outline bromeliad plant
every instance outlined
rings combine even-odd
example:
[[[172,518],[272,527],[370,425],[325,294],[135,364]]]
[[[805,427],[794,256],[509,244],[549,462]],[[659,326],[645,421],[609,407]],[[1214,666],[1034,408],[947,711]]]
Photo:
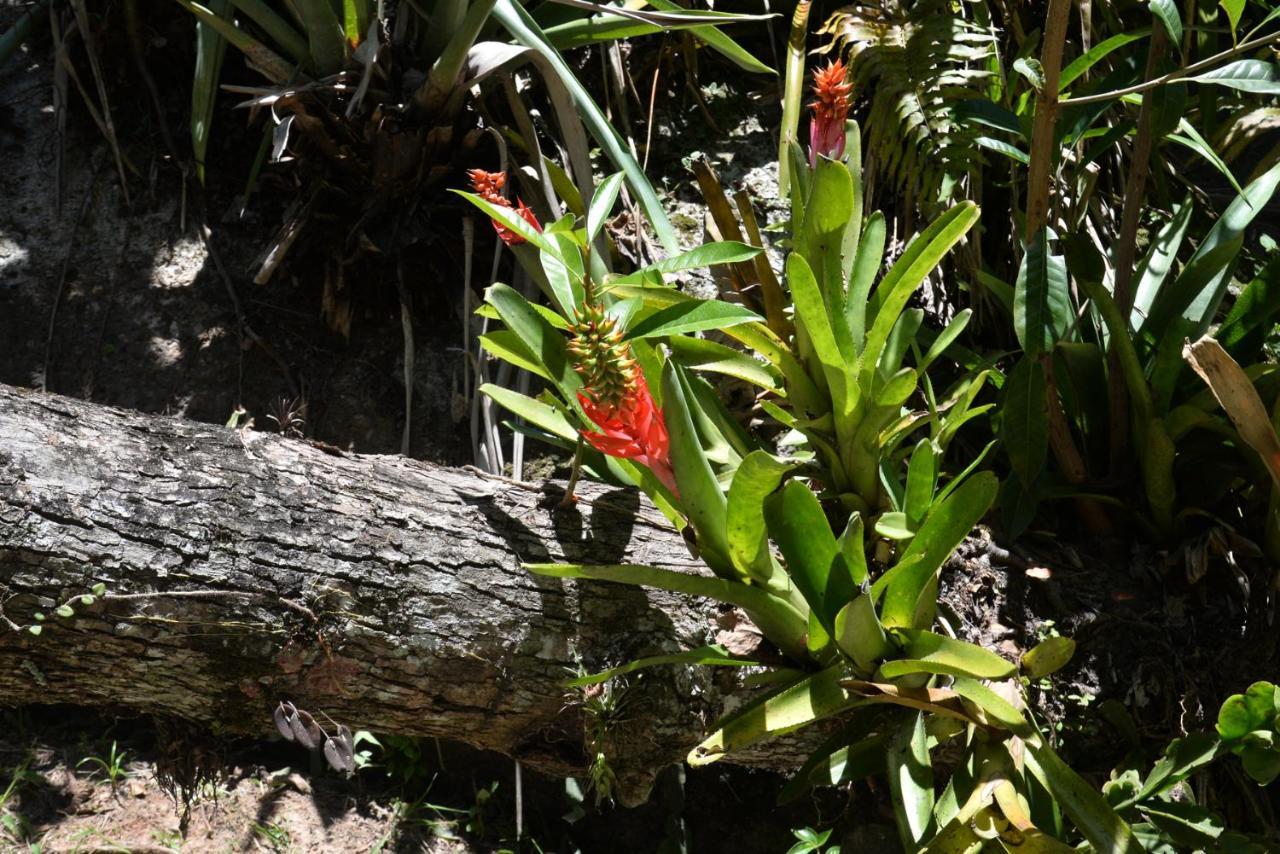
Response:
[[[814,162],[794,143],[786,144],[791,171],[792,245],[783,273],[794,310],[766,318],[732,302],[689,298],[666,284],[663,275],[698,266],[754,261],[760,248],[732,242],[711,243],[627,275],[595,276],[594,240],[617,195],[618,175],[603,182],[582,222],[570,215],[539,230],[510,205],[467,194],[511,239],[525,268],[547,295],[551,307],[539,307],[502,283],[488,289],[484,313],[506,325],[483,340],[487,350],[541,377],[548,385],[536,399],[491,386],[481,389],[528,424],[523,429],[575,450],[584,469],[640,486],[685,535],[712,574],[706,576],[641,565],[534,564],[527,568],[541,575],[637,584],[712,598],[742,610],[788,660],[766,693],[722,722],[688,756],[692,764],[705,764],[771,736],[839,716],[844,724],[799,773],[797,786],[851,779],[879,768],[888,774],[904,846],[939,851],[999,819],[1006,832],[1037,840],[1043,850],[1067,850],[1057,806],[1028,810],[1028,803],[1056,804],[1099,850],[1137,850],[1128,826],[1095,791],[1065,765],[1022,710],[1015,664],[983,648],[934,631],[939,576],[949,556],[991,506],[998,485],[990,472],[943,476],[944,453],[960,426],[985,410],[972,404],[987,375],[981,371],[937,395],[924,371],[949,349],[968,315],[932,336],[906,304],[928,274],[977,219],[975,205],[959,204],[914,239],[881,277],[884,219],[862,215],[858,128],[850,122],[842,139],[848,163],[830,157],[841,145],[822,130],[813,134]],[[760,414],[778,429],[748,431],[728,412],[705,375],[728,374],[760,389]],[[712,646],[624,665],[626,671],[661,663],[756,664]],[[933,786],[933,750],[956,740],[962,744],[963,766],[939,796]],[[582,684],[610,678],[610,671],[577,681]]]

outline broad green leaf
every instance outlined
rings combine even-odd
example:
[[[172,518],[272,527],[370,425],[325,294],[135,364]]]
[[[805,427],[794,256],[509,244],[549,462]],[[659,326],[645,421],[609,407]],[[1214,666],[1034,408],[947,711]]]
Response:
[[[533,309],[554,328],[565,331],[569,330],[568,321],[560,314],[550,307],[539,303],[531,303]],[[501,320],[501,316],[493,305],[485,303],[481,305],[473,312],[475,316],[495,320]]]
[[[851,271],[847,294],[844,303],[844,321],[857,353],[861,354],[865,341],[868,305],[875,277],[882,264],[886,234],[886,224],[883,215],[877,210],[868,220],[861,236]]]
[[[786,560],[788,574],[816,615],[828,634],[833,634],[835,614],[852,598],[856,588],[820,503],[808,486],[800,480],[791,480],[779,493],[769,496],[764,502],[764,514],[769,534],[778,545]]]
[[[190,124],[197,178],[202,184],[204,180],[205,159],[226,46],[226,39],[206,23],[196,18],[196,47],[195,70],[192,88]],[[209,13],[229,23],[233,11],[229,0],[208,0]]]
[[[698,300],[674,304],[662,309],[636,324],[626,332],[626,339],[642,339],[716,329],[720,329],[751,322],[758,322],[763,319],[743,306],[716,300]]]
[[[761,666],[760,662],[744,659],[733,655],[721,645],[710,645],[679,653],[642,658],[601,672],[572,679],[565,684],[569,687],[581,687],[601,683],[613,678],[648,667],[671,664],[681,664],[705,666]]]
[[[821,295],[819,302],[827,324],[831,328],[843,360],[851,363],[854,356],[851,339],[842,333],[847,331],[842,324],[832,324],[833,318],[839,318],[843,312],[844,291],[842,250],[846,231],[854,214],[855,196],[854,181],[848,168],[841,162],[821,158],[812,174],[812,183],[804,219],[795,240],[795,254],[802,256],[812,273]],[[797,315],[800,308],[793,283],[793,299],[797,299]],[[791,277],[791,265],[788,261],[788,277]],[[811,318],[805,317],[806,329]]]
[[[973,475],[933,510],[893,569],[878,579],[873,587],[873,593],[885,595],[880,616],[884,626],[895,628],[911,628],[920,596],[955,548],[960,544],[990,507],[998,488],[998,481],[993,473],[985,471]]]
[[[866,581],[868,572],[865,549],[864,530],[864,522],[860,512],[852,512],[849,517],[845,529],[838,538],[837,542],[855,585],[861,587]]]
[[[369,4],[368,0],[343,0],[342,4],[343,14],[343,31],[348,44],[353,47],[359,45],[364,38],[368,30],[368,22]]]
[[[1180,46],[1182,42],[1182,35],[1183,27],[1180,14],[1175,0],[1150,0],[1150,5],[1153,16],[1160,20],[1167,32],[1171,43],[1176,46]]]
[[[776,71],[755,57],[717,27],[711,26],[698,26],[693,28],[693,34],[711,48],[744,70],[753,73],[776,75]],[[646,0],[653,8],[670,13],[677,12],[683,15],[695,14],[702,15],[713,14],[700,10],[687,10],[671,0]],[[749,21],[772,16],[734,15],[733,21]]]
[[[472,193],[453,188],[452,192],[466,199],[491,218],[499,222],[506,228],[544,252],[559,256],[559,250],[544,234],[536,229],[512,208],[496,205]]]
[[[1195,152],[1212,165],[1225,177],[1237,193],[1243,192],[1243,188],[1239,184],[1233,173],[1222,158],[1192,124],[1180,116],[1178,122],[1178,128],[1183,135],[1167,134],[1165,138],[1185,146]]]
[[[859,781],[883,770],[888,735],[873,735],[851,744],[839,748],[817,762],[803,777],[803,791],[814,786],[838,786]],[[789,793],[785,790],[779,797],[779,803],[786,803],[795,796],[784,798]]]
[[[1243,244],[1243,236],[1237,235],[1233,239],[1219,243],[1206,252],[1197,252],[1183,268],[1178,277],[1159,294],[1142,328],[1143,332],[1159,342],[1171,335],[1175,335],[1179,344],[1184,336],[1194,338],[1194,322],[1186,316],[1190,311],[1190,304],[1210,299],[1218,284],[1228,282]]]
[[[979,209],[974,203],[965,201],[951,208],[935,221],[912,241],[881,281],[875,292],[875,312],[861,357],[858,385],[866,387],[879,365],[881,353],[901,313],[911,296],[954,245],[959,242],[978,219]]]
[[[1237,29],[1247,0],[1219,0],[1219,5],[1226,12],[1230,26],[1233,42],[1237,39]]]
[[[831,326],[826,304],[818,282],[809,264],[801,253],[793,251],[786,260],[786,272],[795,308],[797,323],[802,326],[829,387],[837,418],[849,413],[854,404],[849,372]]]
[[[1275,253],[1234,302],[1226,318],[1214,335],[1228,353],[1240,363],[1249,364],[1256,360],[1261,351],[1265,337],[1271,329],[1280,310],[1280,253]]]
[[[1280,710],[1280,689],[1270,682],[1261,681],[1255,683],[1243,694],[1232,695],[1222,705],[1218,717],[1217,730],[1223,741],[1230,743],[1243,738],[1252,731],[1275,727],[1277,714]]]
[[[1066,336],[1073,319],[1071,308],[1067,269],[1062,256],[1053,255],[1049,248],[1047,228],[1042,228],[1026,248],[1015,285],[1014,308],[1014,331],[1021,346],[1028,356],[1034,356],[1049,350]]]
[[[1138,808],[1145,818],[1162,831],[1182,850],[1194,851],[1217,850],[1231,850],[1215,844],[1225,830],[1222,819],[1204,807],[1193,803],[1164,800],[1151,800],[1141,804]]]
[[[916,530],[926,517],[932,504],[937,484],[939,455],[929,439],[923,438],[916,444],[909,461],[903,508],[910,527]]]
[[[840,650],[852,659],[863,674],[872,674],[881,660],[891,652],[893,648],[876,614],[874,601],[870,595],[862,594],[841,608],[835,619],[833,639]]]
[[[625,177],[624,173],[616,173],[606,178],[596,189],[586,219],[586,243],[591,244],[600,232],[608,218],[616,201]]]
[[[697,534],[699,551],[706,562],[718,576],[727,577],[735,573],[730,559],[727,538],[727,499],[709,463],[694,426],[691,403],[686,396],[675,365],[668,361],[663,370],[661,381],[664,414],[669,434],[671,460],[682,503]]]
[[[1271,200],[1280,184],[1280,162],[1245,187],[1244,191],[1227,208],[1196,251],[1188,266],[1221,246],[1240,238],[1253,220]],[[1182,313],[1184,317],[1197,325],[1190,337],[1195,339],[1206,332],[1226,292],[1230,277],[1229,268],[1201,290]]]
[[[1003,397],[1001,431],[1001,439],[1013,469],[1023,483],[1033,483],[1042,471],[1047,458],[1048,442],[1048,428],[1045,375],[1038,358],[1024,355],[1009,374],[1002,392]]]
[[[901,406],[911,395],[916,389],[918,376],[915,368],[905,367],[900,370],[891,377],[879,391],[875,399],[876,407],[896,408]]]
[[[1160,760],[1155,763],[1139,791],[1118,808],[1122,809],[1132,803],[1160,795],[1186,779],[1195,771],[1213,761],[1221,752],[1222,745],[1219,737],[1212,733],[1193,733],[1182,738],[1176,739],[1169,744]]]
[[[524,345],[515,333],[506,329],[500,329],[479,336],[479,342],[485,351],[506,362],[549,381],[555,382],[538,361],[528,353]]]
[[[561,411],[543,402],[494,384],[485,384],[480,387],[479,391],[492,399],[505,409],[546,432],[572,442],[578,439],[578,431],[575,427]]]
[[[1065,91],[1068,86],[1085,73],[1103,58],[1115,50],[1135,41],[1146,38],[1150,35],[1150,28],[1143,28],[1134,32],[1115,35],[1103,40],[1062,69],[1059,80],[1060,91]]]
[[[193,0],[176,0],[182,7],[240,51],[269,79],[274,83],[283,85],[294,76],[295,66],[242,30],[231,21],[223,18],[204,5]]]
[[[1030,159],[1028,153],[1012,144],[986,136],[979,136],[973,140],[979,146],[1003,155],[1016,162],[1025,165],[1029,164]]]
[[[486,301],[493,305],[508,328],[517,335],[527,351],[543,365],[548,375],[553,378],[566,400],[573,401],[576,392],[581,386],[581,380],[573,368],[568,356],[564,337],[543,318],[523,296],[509,286],[499,283],[491,286],[486,291]]]
[[[1047,790],[1098,854],[1136,854],[1142,850],[1128,825],[1107,803],[1100,793],[1073,770],[1039,737],[1026,739],[1025,766]]]
[[[904,850],[915,851],[934,834],[934,785],[923,712],[916,712],[903,719],[889,741],[886,757],[890,795]]]
[[[1244,59],[1234,61],[1211,71],[1185,78],[1184,80],[1219,85],[1254,94],[1280,94],[1280,66],[1274,63],[1255,59]]]
[[[923,327],[924,311],[919,308],[911,308],[901,313],[881,353],[878,373],[881,378],[888,378],[901,370],[906,356],[913,346]]]
[[[639,273],[657,273],[666,274],[718,265],[749,261],[764,250],[744,243],[729,241],[723,241],[704,244],[668,258],[642,269]]]
[[[763,632],[789,654],[803,655],[803,644],[796,645],[793,640],[802,637],[806,623],[790,605],[760,588],[724,579],[640,565],[612,565],[550,564],[534,563],[524,565],[525,569],[542,576],[605,581],[648,587],[707,598],[743,608]]]
[[[329,0],[292,0],[305,30],[312,60],[312,70],[319,76],[327,76],[341,71],[345,57],[345,48],[341,24]]]
[[[306,38],[297,29],[262,0],[231,0],[232,4],[250,19],[297,63],[310,67],[310,49]],[[215,9],[214,4],[209,4],[210,9]]]
[[[1032,731],[1029,723],[1017,708],[986,685],[974,679],[958,674],[952,681],[951,688],[965,700],[977,707],[989,723],[1003,727],[1020,736],[1026,736]]]
[[[887,661],[880,666],[880,673],[886,680],[913,673],[934,673],[983,679],[1003,679],[1013,675],[1016,670],[1015,665],[998,655],[976,645],[922,630],[900,630],[893,633],[902,640],[905,658]]]
[[[777,394],[785,394],[781,371],[771,364],[761,361],[742,351],[707,339],[675,334],[666,342],[672,353],[672,357],[681,364],[698,370],[718,373],[737,378]]]
[[[854,706],[863,701],[840,686],[844,666],[837,664],[813,675],[722,723],[718,729],[689,753],[687,760],[691,766],[701,766],[718,760],[731,751],[745,747],[767,738],[786,733]]]
[[[878,535],[893,540],[907,540],[915,535],[917,527],[912,524],[904,511],[890,511],[882,514],[876,521],[875,530]]]
[[[764,503],[766,498],[778,488],[783,478],[795,465],[778,459],[764,451],[753,451],[744,458],[735,473],[728,492],[726,522],[727,526],[729,554],[736,568],[742,573],[759,583],[766,583],[771,579],[773,559],[769,547],[764,518]]]
[[[825,413],[822,396],[788,346],[762,323],[747,323],[726,328],[724,334],[759,353],[780,369],[786,378],[788,397],[799,412]],[[644,287],[624,284],[610,285],[610,292],[621,297],[642,299],[647,306],[661,308],[679,303],[689,302],[695,299],[668,286]]]
[[[1037,680],[1045,677],[1064,667],[1073,657],[1076,647],[1075,640],[1066,637],[1057,636],[1047,638],[1022,655],[1020,664],[1023,675],[1032,680]]]
[[[1173,217],[1163,226],[1152,241],[1136,271],[1136,287],[1134,291],[1133,314],[1130,321],[1133,329],[1139,329],[1148,315],[1165,279],[1175,263],[1195,207],[1192,196],[1188,195],[1175,207]]]
[[[567,317],[577,316],[585,302],[584,273],[579,246],[570,235],[548,229],[545,238],[556,246],[556,253],[540,252],[539,258],[554,300],[562,314]]]

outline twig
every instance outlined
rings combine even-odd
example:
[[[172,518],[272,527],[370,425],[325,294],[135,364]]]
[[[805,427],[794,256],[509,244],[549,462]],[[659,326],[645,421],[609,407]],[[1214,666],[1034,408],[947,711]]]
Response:
[[[57,313],[65,285],[70,262],[76,243],[76,238],[91,203],[98,170],[96,165],[90,175],[80,210],[72,229],[60,271],[54,302],[51,308],[47,333],[40,390],[44,392],[48,390],[48,381],[51,368],[51,356]]]
[[[411,439],[412,411],[415,365],[415,349],[410,296],[404,282],[403,260],[397,262],[397,285],[399,297],[404,353],[403,377],[405,386],[405,421],[402,436],[401,455],[410,456]]]
[[[92,71],[101,104],[103,121],[105,126],[105,134],[114,154],[121,185],[122,192],[126,206],[131,206],[128,190],[123,158],[115,131],[104,78],[97,52],[92,42],[92,35],[89,25],[88,15],[84,0],[71,0],[72,5]]]
[[[53,86],[53,106],[55,117],[55,133],[54,202],[55,216],[61,219],[65,176],[64,171],[67,110],[67,77],[66,64],[56,58],[62,54],[62,13],[56,4],[50,3],[49,8],[50,29],[55,51]]]
[[[279,604],[306,617],[315,624],[320,620],[312,609],[301,603],[284,597],[256,591],[236,591],[205,589],[200,590],[152,592],[148,593],[118,594],[105,593],[95,597],[99,602],[118,602],[141,601],[164,598],[173,599],[189,599],[236,600],[255,599]],[[24,627],[13,622],[0,607],[0,619],[10,630],[21,631]],[[71,597],[58,607],[74,607],[87,594],[81,593]]]
[[[1188,77],[1239,54],[1280,41],[1280,31],[1269,35],[1245,42],[1185,68],[1179,69],[1148,81],[1128,87],[1097,94],[1066,99],[1062,102],[1071,106],[1100,102],[1138,93]]]
[[[655,61],[655,67],[650,92],[648,114],[646,122],[646,134],[644,155],[641,168],[647,170],[652,139],[656,101],[656,95],[662,62],[668,36],[664,32],[662,42],[659,47]]]
[[[211,233],[206,223],[201,221],[197,227],[210,258],[223,281],[238,319],[241,343],[247,338],[259,347],[275,362],[282,372],[289,386],[292,398],[296,399],[301,396],[292,375],[292,371],[288,365],[252,328],[248,323],[232,279],[227,271],[213,242]],[[243,356],[241,356],[241,365],[237,393],[237,404],[242,396],[243,370]]]

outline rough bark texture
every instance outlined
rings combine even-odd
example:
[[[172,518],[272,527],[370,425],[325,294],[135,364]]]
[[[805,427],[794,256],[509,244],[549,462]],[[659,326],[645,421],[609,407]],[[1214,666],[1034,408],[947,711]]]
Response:
[[[576,509],[559,512],[546,506],[558,488],[537,489],[398,457],[345,455],[274,435],[148,416],[0,385],[0,704],[59,703],[114,705],[196,721],[230,732],[270,733],[272,707],[285,699],[356,729],[440,736],[507,753],[550,773],[581,773],[592,755],[592,733],[601,733],[624,801],[643,797],[655,771],[683,757],[709,720],[733,701],[733,674],[693,668],[660,668],[630,682],[622,712],[598,727],[563,681],[580,660],[590,668],[708,643],[715,630],[709,603],[625,586],[534,577],[520,568],[520,561],[641,562],[704,572],[659,513],[631,491],[584,483]],[[108,594],[69,618],[55,617],[54,608],[101,582]],[[38,637],[25,630],[38,610],[48,616]]]

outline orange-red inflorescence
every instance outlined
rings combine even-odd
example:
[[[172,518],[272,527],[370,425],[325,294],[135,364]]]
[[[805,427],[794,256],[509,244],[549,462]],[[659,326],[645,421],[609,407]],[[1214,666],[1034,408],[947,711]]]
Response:
[[[584,431],[583,438],[596,449],[609,456],[631,459],[647,467],[674,494],[677,490],[669,455],[669,440],[662,410],[657,407],[641,370],[635,361],[616,321],[604,313],[599,306],[589,303],[574,324],[575,337],[569,346],[576,370],[583,379],[584,389],[577,397],[584,411],[600,432]]]
[[[491,204],[507,208],[514,208],[502,193],[506,183],[506,172],[491,173],[476,168],[467,172],[473,190],[476,194]],[[506,245],[512,246],[524,243],[524,238],[509,229],[496,220],[491,220],[496,232]],[[541,232],[541,226],[532,210],[523,201],[518,199],[514,210],[537,231]]]
[[[816,100],[809,105],[813,112],[810,129],[810,165],[815,167],[818,155],[838,159],[843,156],[845,148],[845,124],[850,110],[853,85],[849,80],[846,67],[841,60],[835,60],[825,68],[816,70],[813,88]]]

